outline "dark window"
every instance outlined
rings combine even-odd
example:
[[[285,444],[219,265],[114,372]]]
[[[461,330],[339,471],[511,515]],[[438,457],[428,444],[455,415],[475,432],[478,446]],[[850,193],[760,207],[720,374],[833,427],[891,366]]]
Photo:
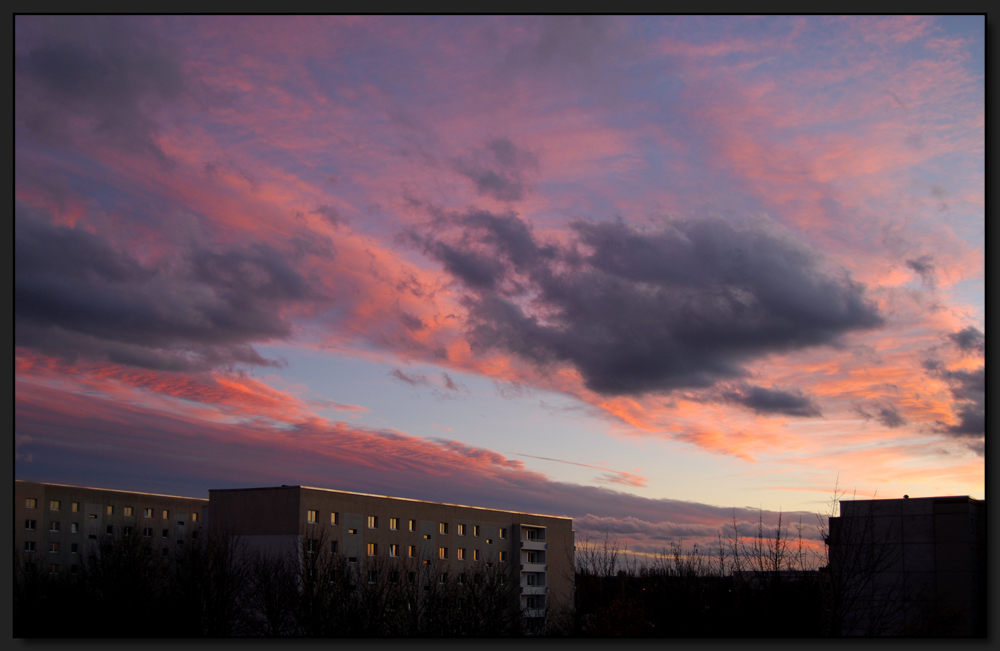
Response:
[[[78,544],[76,543],[72,543],[71,546],[71,553],[76,554],[78,553]]]
[[[162,532],[162,538],[167,539],[165,538],[169,538],[169,530],[167,529],[163,529]]]
[[[37,524],[36,520],[25,520],[25,529],[28,530],[35,530],[36,528],[36,524]]]
[[[338,541],[331,541],[331,553],[333,554],[337,554],[338,552]]]
[[[113,525],[107,525],[106,529],[106,533],[109,535],[113,535],[114,531],[114,529]]]

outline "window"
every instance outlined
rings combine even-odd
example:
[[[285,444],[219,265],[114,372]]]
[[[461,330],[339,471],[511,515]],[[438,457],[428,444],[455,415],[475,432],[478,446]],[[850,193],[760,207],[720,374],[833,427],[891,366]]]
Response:
[[[169,530],[167,529],[163,529],[162,532],[162,538],[166,539],[167,538],[169,537]]]
[[[473,560],[477,561],[480,560],[480,552],[478,549],[474,549],[476,550],[473,550]]]
[[[177,523],[178,526],[183,526],[185,525],[185,521],[181,520],[178,520]]]
[[[440,523],[439,524],[439,533],[442,534],[447,534],[448,532],[448,523],[442,522]]]
[[[95,534],[89,534],[88,538],[91,540],[95,540],[97,539],[97,535]]]
[[[123,529],[123,536],[127,536],[131,535],[133,531],[133,527],[129,526],[125,526],[121,529]]]
[[[466,525],[462,524],[458,524],[457,527],[457,534],[461,536],[464,536],[466,532]]]
[[[167,548],[162,548],[161,552],[161,556],[163,557],[167,557],[169,554],[169,549]]]
[[[473,528],[473,536],[479,537],[480,533],[480,528],[478,525],[474,525]]]
[[[417,547],[413,545],[409,545],[408,548],[408,557],[413,558],[417,556],[416,548]]]
[[[318,552],[319,548],[319,541],[315,539],[306,540],[307,544],[307,548],[306,550],[308,554],[314,554]]]
[[[88,514],[88,519],[97,519],[97,515],[95,514]]]
[[[491,544],[493,543],[492,539],[488,539],[490,538],[486,539],[486,544]]]
[[[425,559],[424,561],[423,559],[423,565],[428,566],[432,563],[431,562],[429,559]]]
[[[357,563],[357,557],[349,557],[348,560],[349,563]]]
[[[398,555],[399,548],[398,544],[390,544],[389,551],[390,558],[391,557],[397,557]]]
[[[399,572],[394,570],[395,571],[391,571],[389,575],[389,579],[390,583],[394,584],[398,584],[399,582]]]
[[[49,531],[52,532],[59,532],[61,527],[60,522],[54,521],[50,523],[50,527]]]
[[[169,519],[169,510],[163,510],[162,513],[162,519],[167,520],[165,519]]]
[[[107,505],[106,508],[106,514],[109,515],[113,515],[114,513],[114,507],[111,505]]]
[[[76,574],[77,574],[79,570],[79,566],[78,564],[75,564],[71,565],[71,573]]]
[[[25,541],[24,548],[24,552],[32,553],[36,551],[36,545],[35,541]]]
[[[439,583],[443,585],[447,583],[447,573],[441,573],[439,579]]]
[[[507,559],[507,553],[503,551],[499,551],[499,562],[505,562]]]
[[[59,569],[59,565],[55,563],[53,563],[48,565],[49,573],[54,574],[58,573]]]
[[[79,502],[72,502],[71,507],[72,512],[79,512]]]
[[[500,528],[499,531],[499,538],[502,539],[506,539],[507,528]]]
[[[307,523],[312,524],[316,524],[318,517],[318,511],[314,510],[307,510]]]
[[[544,595],[528,595],[527,598],[527,604],[526,604],[529,609],[539,609],[544,608]]]
[[[76,534],[80,533],[79,532],[79,524],[77,523],[71,523],[71,533]]]
[[[368,575],[368,584],[372,584],[376,583],[377,577],[377,571],[375,570],[369,570]]]
[[[331,550],[330,550],[332,554],[337,554],[338,552],[338,541],[331,541]]]
[[[109,535],[113,535],[114,531],[114,529],[113,525],[107,525],[106,528],[106,534]]]
[[[457,575],[456,579],[458,584],[462,585],[465,584],[465,575],[466,574],[462,573]]]
[[[191,538],[193,539],[197,539],[198,535],[198,531],[196,530],[191,533]]]
[[[133,507],[129,506],[125,506],[127,507],[124,507],[124,516],[132,516],[133,514]]]
[[[439,550],[439,559],[445,559],[445,561],[448,557],[448,549],[445,547],[440,547]]]
[[[348,528],[348,534],[355,535],[358,533],[357,529],[350,528],[349,530]]]
[[[415,532],[417,527],[417,521],[412,519],[410,520],[409,521],[409,531],[411,532]]]
[[[378,549],[378,545],[375,543],[367,543],[367,555],[371,557],[377,556]]]
[[[153,533],[153,529],[148,527],[143,529],[143,537],[149,538],[152,537]]]
[[[60,510],[61,502],[58,500],[51,500],[50,503],[50,510],[58,511]]]
[[[370,529],[374,529],[378,528],[378,516],[368,516],[367,521],[367,527]]]
[[[37,524],[36,520],[25,520],[25,528],[26,530],[30,530],[32,531],[36,529],[36,524]]]
[[[35,498],[26,498],[25,503],[26,508],[33,509],[37,507],[37,499]]]
[[[416,572],[410,572],[408,573],[407,578],[409,584],[415,584],[416,582]]]
[[[330,524],[333,525],[339,525],[339,513],[335,512],[331,512],[330,517]]]
[[[531,564],[535,564],[541,562],[540,555],[537,551],[527,551],[527,563]]]
[[[199,514],[196,512],[191,514],[191,521],[193,522],[197,522]]]
[[[71,553],[74,554],[78,554],[78,544],[76,543],[72,543],[71,546]]]
[[[431,535],[430,534],[426,534],[422,537],[426,540],[430,540],[431,539]]]
[[[153,509],[151,508],[145,508],[144,511],[144,518],[152,518],[153,516]]]
[[[399,521],[398,518],[390,518],[389,525],[389,529],[392,530],[398,530],[398,525]]]
[[[49,545],[49,552],[52,553],[58,553],[59,551],[59,543],[57,542],[51,542]]]
[[[465,560],[465,549],[463,548],[458,548],[456,551],[456,556],[457,560]]]

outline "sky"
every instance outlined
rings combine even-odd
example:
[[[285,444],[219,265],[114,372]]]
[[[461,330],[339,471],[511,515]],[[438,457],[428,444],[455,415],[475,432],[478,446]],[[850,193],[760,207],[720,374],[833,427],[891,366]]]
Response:
[[[804,539],[815,548],[835,490],[860,499],[985,494],[984,20],[982,16],[721,17],[16,17],[15,22],[15,476],[21,479],[205,497],[209,488],[298,484],[574,517],[577,539],[613,536],[648,554],[672,542],[710,544],[726,524],[801,522]]]

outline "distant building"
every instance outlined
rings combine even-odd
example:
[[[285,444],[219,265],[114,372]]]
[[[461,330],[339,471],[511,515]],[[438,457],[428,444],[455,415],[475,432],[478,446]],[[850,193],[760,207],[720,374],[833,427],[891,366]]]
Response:
[[[572,606],[574,590],[574,537],[571,519],[565,518],[300,486],[210,491],[211,527],[239,535],[243,542],[258,549],[296,553],[310,540],[317,540],[352,563],[360,564],[372,557],[398,563],[434,567],[434,573],[420,572],[414,580],[426,580],[434,574],[461,577],[478,563],[495,564],[517,582],[520,613],[529,618],[544,618],[552,604]]]
[[[875,635],[986,636],[986,502],[965,496],[882,500],[840,501],[840,517],[829,519],[829,555],[827,615],[833,635]]]
[[[15,508],[14,535],[15,553],[20,552],[24,560],[52,573],[64,571],[74,573],[79,570],[82,555],[101,539],[112,536],[133,535],[147,539],[154,554],[172,556],[175,549],[196,538],[203,524],[209,500],[202,499],[15,480]]]
[[[149,543],[152,554],[173,557],[173,551],[193,542],[204,530],[237,535],[245,549],[292,555],[300,560],[318,544],[360,569],[374,559],[424,570],[413,573],[419,582],[448,577],[461,581],[467,572],[488,567],[515,581],[511,594],[522,616],[543,622],[555,604],[572,607],[575,581],[573,520],[565,518],[300,486],[209,491],[209,500],[15,480],[15,555],[52,573],[79,571],[83,555],[110,536],[139,536]]]

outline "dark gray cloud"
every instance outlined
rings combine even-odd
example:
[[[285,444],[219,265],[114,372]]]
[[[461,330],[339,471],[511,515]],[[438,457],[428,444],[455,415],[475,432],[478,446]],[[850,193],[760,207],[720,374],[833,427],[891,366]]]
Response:
[[[768,354],[837,343],[844,333],[881,326],[882,320],[858,283],[823,270],[819,256],[760,224],[737,226],[719,219],[668,222],[654,230],[643,231],[621,222],[602,223],[579,221],[572,224],[572,239],[563,245],[541,242],[517,215],[474,211],[462,215],[438,216],[431,235],[412,235],[466,287],[465,304],[468,310],[467,336],[474,350],[502,349],[541,366],[568,362],[580,371],[588,388],[604,394],[629,394],[711,386],[717,381],[744,377],[743,363]]]
[[[983,355],[985,351],[985,339],[984,334],[975,327],[970,326],[957,332],[948,335],[949,339],[964,352],[975,352]]]
[[[936,285],[936,271],[932,256],[924,255],[914,259],[910,259],[905,261],[906,266],[915,272],[921,277],[922,281],[925,285],[932,286]]]
[[[887,400],[879,400],[868,405],[862,404],[856,404],[852,407],[852,411],[866,420],[874,420],[886,427],[891,429],[900,427],[906,424],[906,420],[899,412],[893,404]]]
[[[390,376],[395,378],[414,387],[419,386],[428,386],[431,384],[426,375],[416,373],[412,374],[407,374],[396,368],[389,373]]]
[[[190,85],[179,62],[179,54],[160,38],[144,29],[142,23],[130,17],[75,16],[20,16],[16,22],[15,77],[15,123],[47,141],[68,141],[79,135],[82,129],[117,146],[166,161],[166,156],[156,142],[159,126],[158,110],[190,94]]]
[[[985,365],[973,371],[955,370],[948,370],[940,361],[928,360],[923,365],[931,375],[947,382],[954,401],[953,405],[954,415],[958,423],[951,425],[941,424],[941,431],[956,436],[985,436]]]
[[[288,322],[280,315],[282,306],[315,297],[306,282],[278,251],[264,244],[215,251],[198,246],[171,260],[146,264],[116,247],[111,241],[84,229],[53,225],[45,214],[17,203],[15,207],[15,344],[72,360],[83,357],[148,368],[190,370],[237,364],[273,364],[256,353],[251,343],[287,337],[290,331]]]
[[[737,384],[723,390],[720,395],[721,399],[725,402],[742,405],[761,415],[772,414],[780,414],[799,417],[816,417],[821,416],[821,411],[812,397],[804,395],[800,390],[785,390],[774,387],[769,389],[759,386],[744,384]]]
[[[484,147],[475,150],[468,155],[453,161],[454,169],[471,180],[475,184],[477,192],[484,196],[491,196],[502,201],[516,201],[522,199],[526,189],[526,175],[539,167],[536,155],[517,147],[506,137],[490,139]]]

